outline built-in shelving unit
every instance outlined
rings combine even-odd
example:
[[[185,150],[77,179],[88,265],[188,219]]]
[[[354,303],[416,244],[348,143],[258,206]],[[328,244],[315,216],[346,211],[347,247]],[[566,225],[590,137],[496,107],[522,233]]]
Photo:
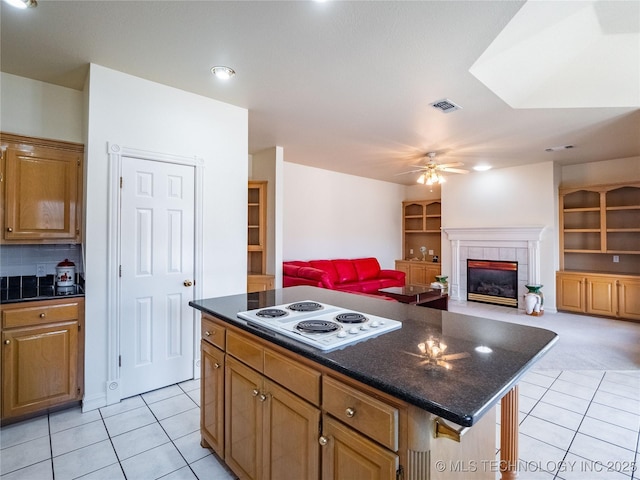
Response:
[[[414,200],[402,202],[403,214],[403,260],[396,260],[396,269],[406,272],[406,284],[429,284],[435,281],[435,276],[441,273],[440,262],[433,262],[434,256],[441,259],[441,199],[432,199],[428,200]],[[421,247],[425,247],[427,251],[423,261]]]
[[[558,309],[640,320],[640,300],[635,300],[640,292],[640,239],[640,182],[625,183],[564,188],[559,190],[560,210],[559,214],[560,236],[560,270],[557,275],[558,297]]]
[[[258,291],[272,289],[274,285],[274,276],[266,274],[266,265],[267,249],[266,245],[267,215],[267,181],[248,181],[248,215],[247,276],[248,274],[247,286],[248,292]]]

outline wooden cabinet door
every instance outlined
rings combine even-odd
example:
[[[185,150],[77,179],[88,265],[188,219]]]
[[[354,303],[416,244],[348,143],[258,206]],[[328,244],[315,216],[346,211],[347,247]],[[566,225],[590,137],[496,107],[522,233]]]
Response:
[[[263,376],[228,355],[226,359],[225,376],[225,461],[232,470],[242,479],[258,480],[262,478],[262,418],[263,406],[261,401]]]
[[[619,310],[618,315],[622,318],[640,320],[640,280],[626,279],[620,279],[618,285],[618,300]]]
[[[615,280],[607,277],[586,276],[586,312],[592,314],[608,316],[615,316],[617,313],[617,293],[615,284]]]
[[[6,330],[2,332],[2,417],[6,418],[34,412],[58,404],[79,399],[80,391],[78,383],[78,321],[72,321],[41,327]]]
[[[320,410],[275,383],[265,379],[264,389],[268,399],[264,402],[263,449],[263,459],[264,473],[263,478],[273,480],[284,479],[319,480],[320,472],[319,462],[320,454],[320,447],[318,441],[320,430]]]
[[[557,274],[557,301],[559,310],[570,311],[584,313],[586,309],[585,304],[585,291],[584,287],[585,281],[584,277],[580,275],[573,275]]]
[[[425,271],[426,283],[429,284],[436,281],[436,276],[440,275],[441,273],[441,268],[440,264],[428,264],[426,265],[425,266]]]
[[[399,463],[398,456],[371,441],[329,416],[324,414],[322,441],[327,443],[322,447],[322,480],[368,480],[375,479],[380,480],[395,479]]]
[[[224,385],[225,353],[203,340],[201,344],[201,432],[204,442],[220,456],[224,458]]]
[[[409,264],[409,280],[406,284],[419,285],[424,285],[431,282],[428,282],[427,276],[424,264]]]
[[[6,150],[5,225],[3,239],[8,240],[63,240],[73,242],[79,241],[80,236],[79,217],[79,188],[81,157],[80,153],[70,152],[44,147],[33,147],[25,150],[10,148]]]

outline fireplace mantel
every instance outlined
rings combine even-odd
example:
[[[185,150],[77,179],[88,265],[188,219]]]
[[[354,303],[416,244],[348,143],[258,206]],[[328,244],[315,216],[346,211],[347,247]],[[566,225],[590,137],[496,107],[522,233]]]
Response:
[[[443,227],[442,231],[446,233],[451,245],[451,272],[449,280],[449,293],[451,298],[455,300],[466,298],[466,260],[470,256],[461,254],[461,248],[464,252],[482,249],[493,253],[488,256],[497,255],[493,258],[480,258],[476,253],[471,257],[488,260],[518,260],[524,271],[526,265],[526,274],[520,283],[520,289],[522,294],[526,292],[525,284],[540,284],[540,243],[545,226],[533,225],[535,226],[495,227]],[[464,277],[465,282],[460,281]]]

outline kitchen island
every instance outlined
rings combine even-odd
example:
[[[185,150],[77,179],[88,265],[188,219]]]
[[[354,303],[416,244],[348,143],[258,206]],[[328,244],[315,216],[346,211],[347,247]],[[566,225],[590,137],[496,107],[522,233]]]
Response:
[[[284,289],[193,301],[191,305],[202,312],[202,443],[213,448],[240,478],[275,478],[296,471],[295,478],[332,478],[367,478],[374,471],[383,478],[425,479],[466,478],[472,470],[474,478],[494,478],[499,469],[503,479],[515,478],[517,465],[517,381],[552,347],[558,336],[551,331],[384,300],[378,298],[311,287],[292,287]],[[323,350],[265,328],[239,317],[238,313],[304,301],[311,301],[402,323],[400,328],[338,348]],[[501,462],[495,459],[495,405],[501,400]],[[277,461],[288,456],[284,444],[295,451],[289,456],[308,460],[296,470],[289,458],[280,468]],[[298,412],[294,416],[287,413],[295,405]],[[244,400],[243,390],[253,399]]]

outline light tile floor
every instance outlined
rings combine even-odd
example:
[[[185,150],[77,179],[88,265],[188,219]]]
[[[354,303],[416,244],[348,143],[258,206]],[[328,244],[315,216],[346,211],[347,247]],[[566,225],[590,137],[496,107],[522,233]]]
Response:
[[[87,480],[150,480],[154,479],[175,480],[191,479],[228,480],[237,478],[226,470],[211,451],[200,446],[199,422],[199,405],[200,387],[199,380],[192,380],[123,400],[118,404],[85,413],[76,408],[53,413],[0,428],[0,472],[2,480],[62,480],[80,478]]]
[[[78,408],[42,416],[0,429],[0,470],[2,479],[57,480],[80,478],[85,479],[173,480],[184,479],[229,480],[234,478],[210,451],[200,446],[199,423],[199,381],[188,381],[124,400],[118,404],[82,414]],[[533,370],[526,374],[520,384],[519,478],[523,480],[555,480],[640,479],[638,446],[640,430],[640,371],[567,371]],[[497,465],[488,463],[484,468],[496,469]]]

